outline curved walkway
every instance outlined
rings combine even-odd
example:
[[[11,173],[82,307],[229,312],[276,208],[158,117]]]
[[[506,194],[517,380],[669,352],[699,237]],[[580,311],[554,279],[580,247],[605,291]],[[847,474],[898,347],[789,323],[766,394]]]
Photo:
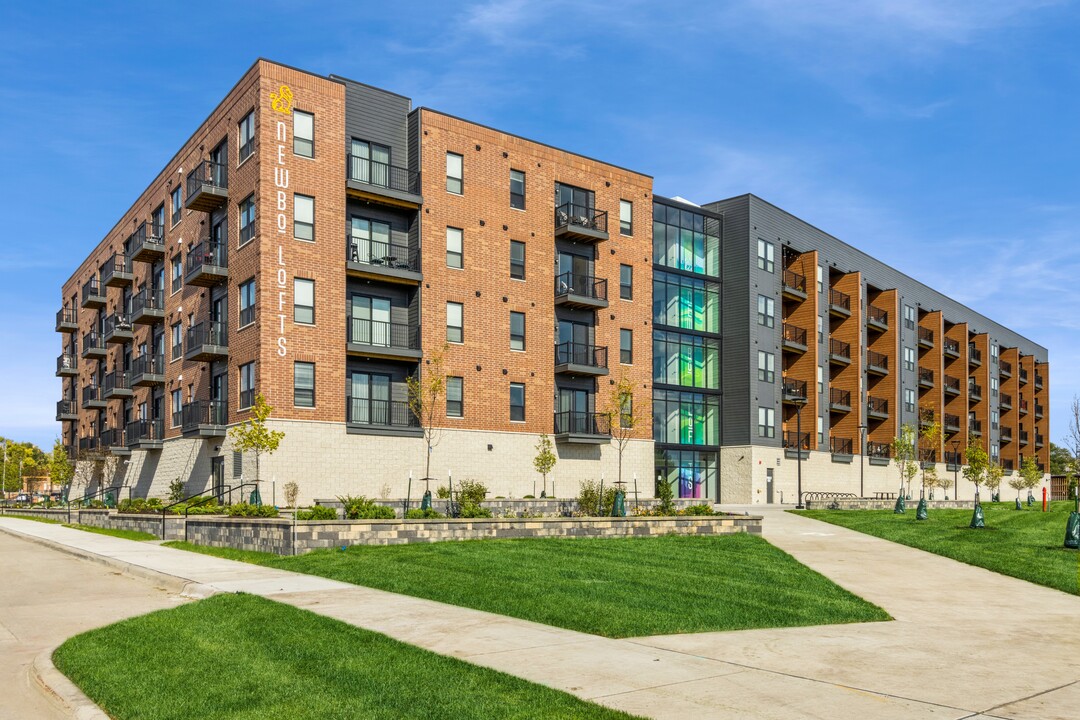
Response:
[[[1002,718],[1050,720],[1077,717],[1080,697],[1080,599],[892,543],[768,508],[764,525],[765,537],[814,569],[892,613],[895,622],[612,640],[382,591],[44,524],[0,518],[0,530],[13,532],[195,594],[243,591],[267,596],[438,652],[519,676],[613,707],[656,718],[875,718]]]

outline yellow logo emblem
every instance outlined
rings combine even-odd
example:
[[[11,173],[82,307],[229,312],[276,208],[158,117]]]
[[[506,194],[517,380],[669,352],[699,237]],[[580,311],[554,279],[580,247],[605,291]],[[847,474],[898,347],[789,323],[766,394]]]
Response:
[[[271,92],[270,95],[271,106],[274,111],[286,114],[291,113],[292,107],[293,94],[290,88],[285,85],[281,85],[277,93]]]

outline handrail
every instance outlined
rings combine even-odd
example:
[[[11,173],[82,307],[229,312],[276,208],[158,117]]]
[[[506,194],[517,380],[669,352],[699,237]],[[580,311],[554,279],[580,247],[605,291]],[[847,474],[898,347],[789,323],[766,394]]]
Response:
[[[104,496],[107,492],[117,491],[125,487],[130,487],[125,485],[116,485],[100,489],[98,492],[88,494],[75,500],[69,500],[68,503],[69,507],[73,503],[78,503],[80,508],[84,502],[100,496]],[[119,504],[118,491],[115,501]]]
[[[242,483],[236,486],[222,486],[219,492],[208,495],[204,492],[197,493],[182,499],[173,502],[161,508],[162,523],[162,539],[165,539],[165,521],[168,509],[183,503],[187,503],[192,500],[200,499],[200,503],[194,503],[196,506],[207,500],[223,498],[226,491],[229,493],[229,505],[232,505],[232,492],[234,489],[239,490],[246,486],[257,486],[257,483],[252,482],[250,483]],[[188,508],[185,508],[185,521],[188,516]],[[185,541],[186,539],[186,522],[185,524]]]

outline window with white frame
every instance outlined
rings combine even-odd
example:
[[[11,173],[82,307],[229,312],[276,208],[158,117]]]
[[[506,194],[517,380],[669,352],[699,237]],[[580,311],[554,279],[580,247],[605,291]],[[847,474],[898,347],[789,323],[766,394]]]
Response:
[[[913,348],[909,347],[904,347],[903,352],[904,359],[903,361],[905,370],[912,371],[915,369],[915,352]]]
[[[620,234],[628,236],[633,236],[633,205],[631,201],[624,200],[620,200]]]
[[[314,324],[315,320],[314,314],[315,296],[315,281],[311,279],[294,278],[294,322],[301,324]]]
[[[771,438],[775,437],[775,412],[773,408],[763,407],[758,407],[758,436],[764,438]]]
[[[463,417],[463,379],[460,377],[447,377],[446,382],[446,412],[448,417]]]
[[[446,312],[447,318],[446,322],[447,326],[447,341],[453,343],[463,343],[463,304],[454,302],[448,302]]]
[[[310,241],[314,241],[314,207],[315,201],[313,197],[297,194],[294,197],[294,237],[299,240]]]
[[[459,154],[451,152],[447,152],[446,157],[446,188],[448,192],[459,195],[463,194],[463,156]]]
[[[458,228],[447,227],[446,232],[446,261],[448,267],[461,269],[463,266],[463,230]]]
[[[915,391],[912,389],[904,389],[904,410],[909,413],[914,413],[916,404],[915,399]]]
[[[298,407],[315,407],[315,363],[305,362],[296,361],[294,365],[294,405]]]
[[[758,370],[757,377],[760,382],[774,383],[775,379],[775,354],[758,350]]]
[[[297,110],[293,110],[294,130],[294,154],[307,157],[314,157],[314,118],[313,114]]]
[[[770,273],[774,272],[775,267],[774,260],[774,244],[765,240],[760,238],[758,239],[757,260],[757,264],[758,268]]]
[[[775,323],[775,303],[773,298],[760,295],[758,296],[757,315],[759,325],[766,327],[774,327]]]
[[[916,312],[914,307],[909,305],[904,305],[903,313],[904,315],[904,325],[907,330],[915,330],[916,320]]]

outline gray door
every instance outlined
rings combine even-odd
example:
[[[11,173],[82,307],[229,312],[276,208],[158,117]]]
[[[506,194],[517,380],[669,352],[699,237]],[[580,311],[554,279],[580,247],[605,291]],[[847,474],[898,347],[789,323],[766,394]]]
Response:
[[[766,488],[767,496],[767,504],[774,504],[774,479],[773,475],[774,471],[771,467],[766,469],[767,476],[766,480],[767,484]]]

